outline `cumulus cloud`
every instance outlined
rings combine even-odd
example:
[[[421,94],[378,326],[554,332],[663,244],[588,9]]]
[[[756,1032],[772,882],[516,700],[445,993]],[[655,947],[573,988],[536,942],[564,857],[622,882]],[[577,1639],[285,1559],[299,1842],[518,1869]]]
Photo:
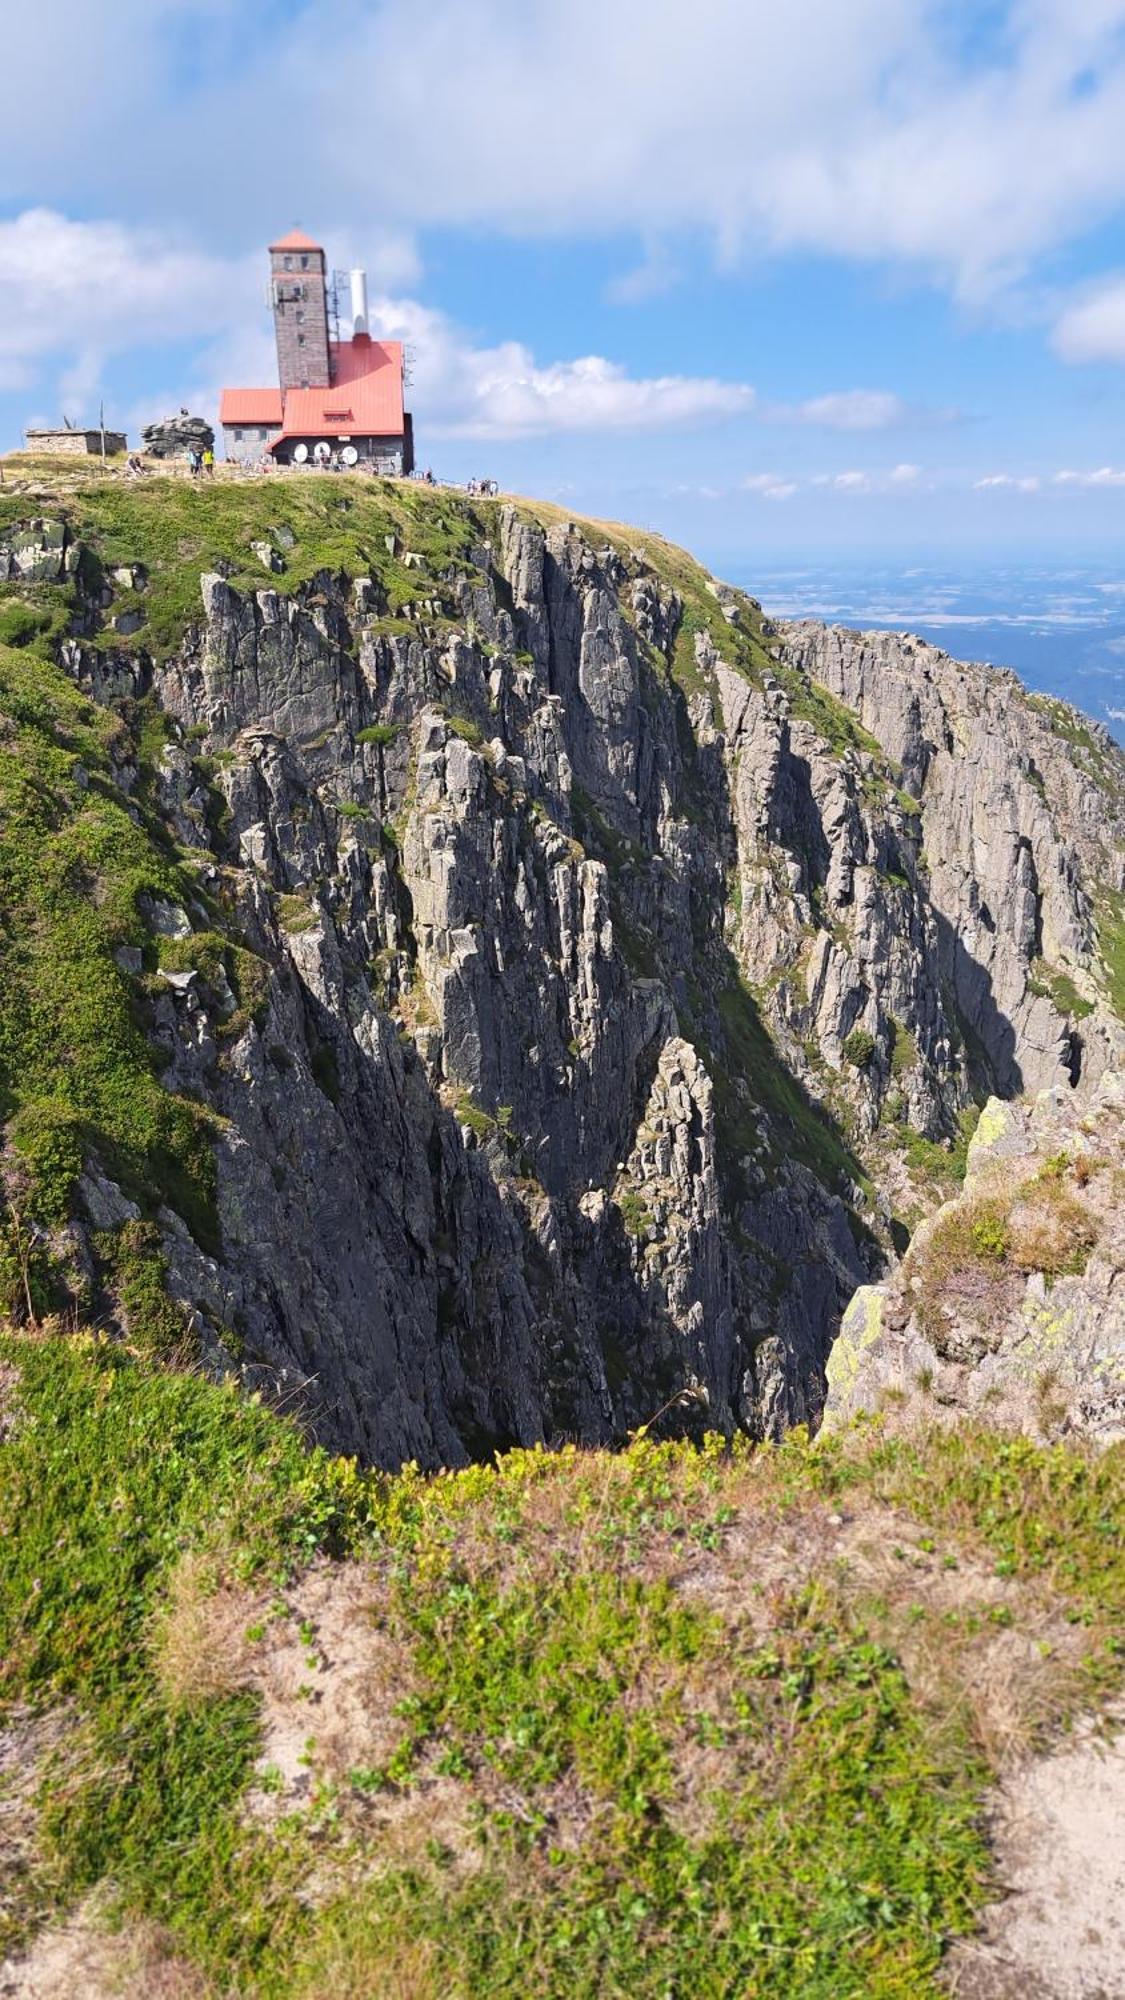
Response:
[[[598,355],[541,364],[524,344],[510,341],[491,346],[474,346],[446,315],[411,300],[380,298],[372,305],[371,328],[385,337],[404,338],[412,351],[416,400],[427,411],[427,429],[436,436],[501,440],[563,432],[648,430],[746,415],[756,400],[750,385],[705,377],[677,376],[635,377],[619,364]]]
[[[53,357],[61,366],[60,393],[82,402],[94,393],[107,357],[154,341],[202,338],[240,312],[250,315],[261,288],[260,275],[246,260],[225,260],[173,245],[147,231],[130,230],[118,223],[75,221],[41,208],[0,224],[0,384],[18,388],[32,385]]]
[[[974,481],[974,491],[997,491],[1006,490],[1030,494],[1040,491],[1041,481],[1037,476],[1031,475],[1020,476],[1007,473],[1001,473],[984,476]]]
[[[1125,363],[1125,277],[1105,281],[1072,302],[1060,315],[1053,330],[1053,346],[1062,359],[1076,363],[1105,361]]]
[[[825,471],[814,474],[804,481],[793,474],[761,472],[750,475],[742,481],[742,490],[767,499],[788,498],[806,488],[826,496],[907,495],[929,491],[921,466],[902,463],[887,470],[861,470]]]
[[[843,494],[866,494],[874,489],[874,480],[868,472],[857,470],[845,470],[833,473],[824,473],[816,475],[811,482],[816,487],[827,488]]]
[[[798,481],[784,478],[772,473],[761,472],[747,476],[743,482],[743,490],[762,498],[773,500],[786,500],[798,491]]]
[[[1089,490],[1109,489],[1125,487],[1125,470],[1105,466],[1094,470],[1083,471],[1068,469],[1061,470],[1053,476],[1056,485]]]
[[[183,213],[186,203],[217,232],[260,234],[281,216],[324,214],[346,229],[377,210],[394,228],[465,226],[573,236],[635,232],[644,243],[704,230],[722,261],[762,247],[911,263],[976,298],[1025,275],[1040,255],[1113,214],[1125,200],[1125,19],[1121,0],[999,0],[983,37],[958,28],[958,9],[899,0],[790,0],[784,9],[745,5],[743,0],[569,0],[426,0],[296,0],[113,0],[91,35],[88,0],[42,0],[5,21],[5,62],[20,88],[9,93],[0,145],[2,185],[58,201],[80,168],[88,202],[121,214]],[[105,105],[128,105],[104,144]],[[77,48],[82,62],[59,62],[58,51]],[[365,105],[378,105],[374,141]]]

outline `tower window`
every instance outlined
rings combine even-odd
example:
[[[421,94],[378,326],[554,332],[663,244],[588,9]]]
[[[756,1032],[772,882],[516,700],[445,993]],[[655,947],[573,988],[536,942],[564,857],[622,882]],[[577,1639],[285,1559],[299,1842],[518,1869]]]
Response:
[[[307,269],[309,265],[309,259],[307,255],[302,255],[300,259],[300,264],[302,269]]]
[[[283,259],[283,265],[284,269],[289,270],[293,269],[292,259],[290,255],[285,255]]]

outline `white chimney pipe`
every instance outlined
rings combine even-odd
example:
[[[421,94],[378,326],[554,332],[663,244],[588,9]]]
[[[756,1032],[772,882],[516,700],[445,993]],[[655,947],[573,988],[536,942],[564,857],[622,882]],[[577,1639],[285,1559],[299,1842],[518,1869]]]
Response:
[[[352,327],[353,335],[368,333],[368,305],[366,272],[362,269],[351,269],[350,276]]]

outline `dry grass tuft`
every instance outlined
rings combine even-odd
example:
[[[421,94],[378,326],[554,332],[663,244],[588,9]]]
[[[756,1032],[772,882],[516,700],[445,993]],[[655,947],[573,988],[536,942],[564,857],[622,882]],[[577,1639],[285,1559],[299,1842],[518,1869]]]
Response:
[[[254,1678],[255,1646],[248,1634],[266,1613],[262,1595],[233,1587],[220,1580],[214,1560],[188,1551],[175,1566],[165,1602],[154,1617],[151,1640],[154,1669],[165,1696],[174,1707],[192,1708],[252,1686]]]
[[[1056,1179],[1040,1178],[1021,1191],[1009,1217],[1009,1258],[1016,1268],[1024,1272],[1040,1271],[1049,1277],[1083,1272],[1099,1233],[1097,1221],[1089,1208]]]

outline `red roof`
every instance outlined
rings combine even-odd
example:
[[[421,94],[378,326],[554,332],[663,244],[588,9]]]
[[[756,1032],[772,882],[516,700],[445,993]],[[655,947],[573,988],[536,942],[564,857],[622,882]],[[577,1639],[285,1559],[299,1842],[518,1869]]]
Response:
[[[283,422],[282,394],[279,388],[229,388],[222,391],[220,411],[220,424],[226,426],[242,426],[279,427]]]
[[[362,335],[329,347],[336,379],[331,386],[287,390],[284,399],[284,424],[279,439],[300,437],[401,436],[404,432],[402,345],[399,341],[378,341]]]
[[[270,251],[322,251],[322,246],[299,229],[295,229],[269,246]]]

